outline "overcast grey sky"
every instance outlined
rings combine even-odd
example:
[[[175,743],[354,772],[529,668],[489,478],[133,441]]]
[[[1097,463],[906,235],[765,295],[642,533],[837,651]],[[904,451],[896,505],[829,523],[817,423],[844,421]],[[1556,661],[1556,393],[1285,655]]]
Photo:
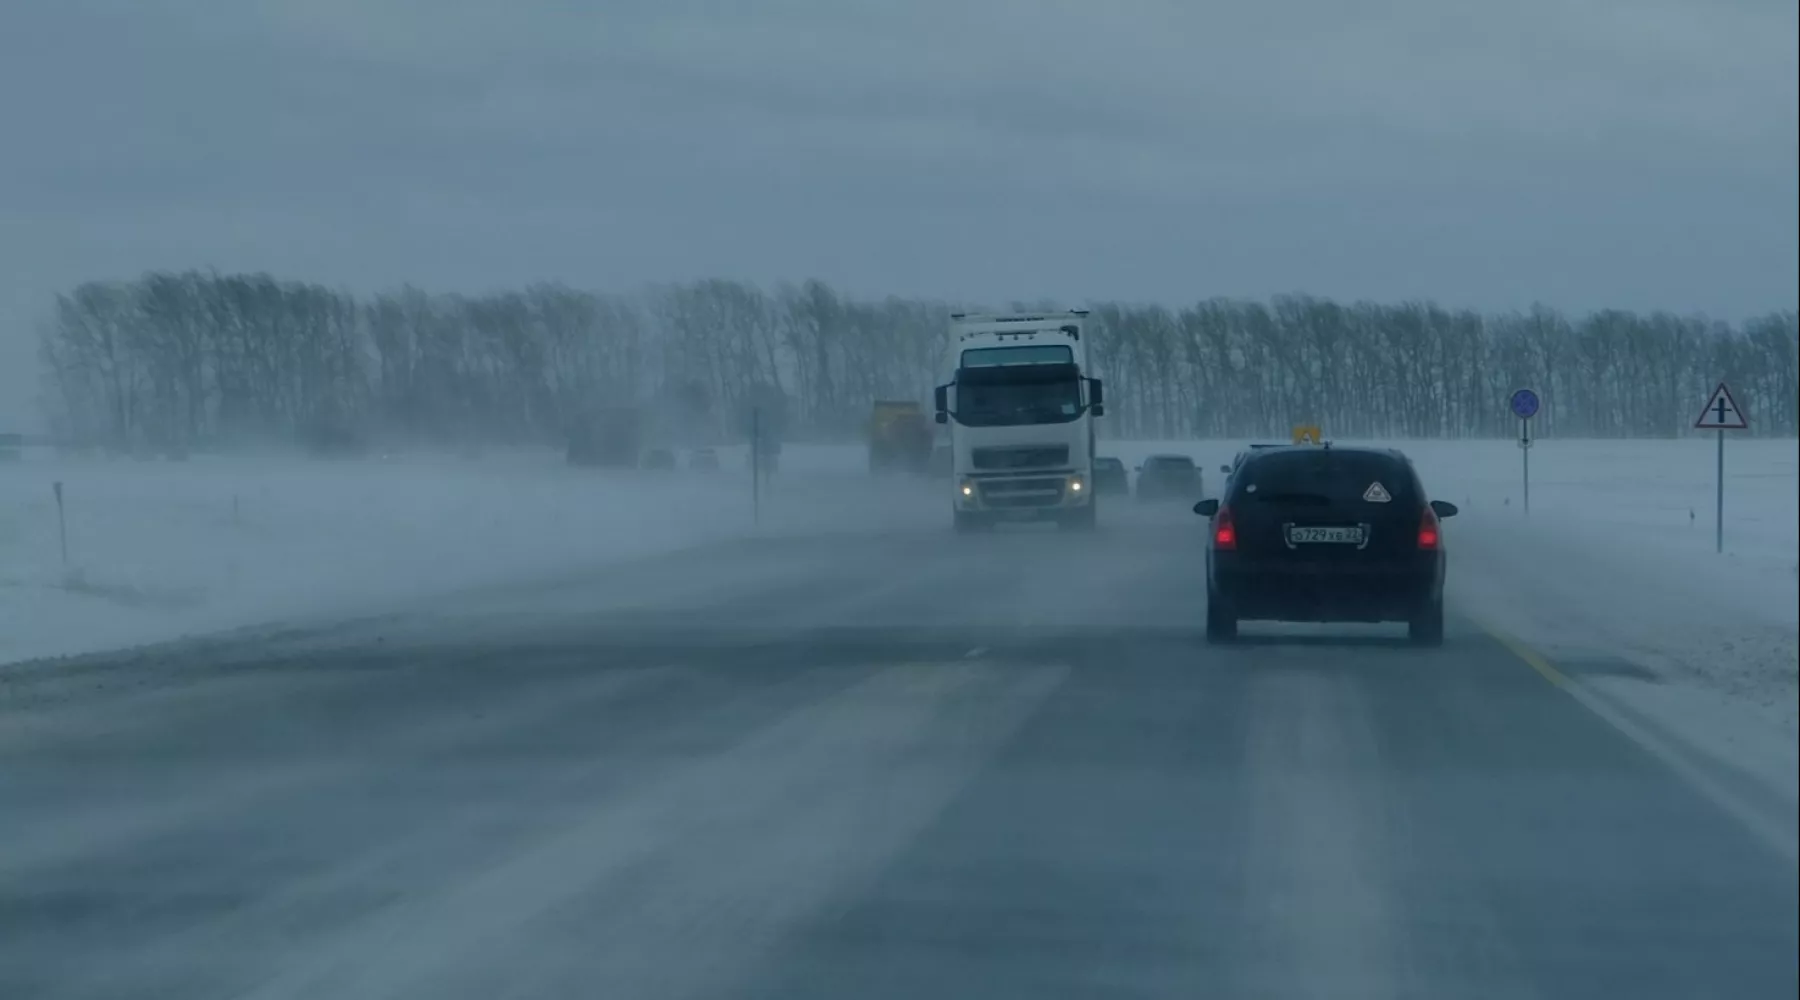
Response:
[[[997,301],[1013,298],[1182,300],[1304,291],[1344,298],[1432,297],[1451,305],[1663,308],[1732,318],[1797,303],[1797,21],[1795,0],[887,0],[0,0],[0,426],[32,418],[33,327],[55,293],[89,277],[128,277],[153,268],[261,269],[363,291],[404,282],[471,291],[548,278],[604,289],[708,275],[770,281],[818,276],[856,292]]]

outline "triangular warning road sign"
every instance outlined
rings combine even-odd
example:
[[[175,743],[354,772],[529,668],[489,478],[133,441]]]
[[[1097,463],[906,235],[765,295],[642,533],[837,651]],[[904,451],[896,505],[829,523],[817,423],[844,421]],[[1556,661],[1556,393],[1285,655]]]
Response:
[[[1737,405],[1726,384],[1721,382],[1713,392],[1694,425],[1698,429],[1747,429],[1747,419]]]
[[[1391,502],[1392,497],[1382,484],[1378,481],[1371,484],[1363,495],[1363,499],[1368,502],[1383,503]]]

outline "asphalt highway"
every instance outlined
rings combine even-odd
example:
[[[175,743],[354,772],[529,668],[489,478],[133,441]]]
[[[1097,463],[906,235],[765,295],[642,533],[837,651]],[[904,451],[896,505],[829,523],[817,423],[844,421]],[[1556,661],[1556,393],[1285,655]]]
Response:
[[[1796,994],[1796,870],[1705,795],[1464,618],[1453,615],[1443,649],[1410,649],[1401,628],[1248,627],[1236,646],[1203,643],[1199,534],[1180,518],[1134,517],[1087,538],[1028,530],[959,539],[934,522],[818,534],[794,529],[478,597],[430,613],[0,671],[0,998],[979,998],[1793,998]]]

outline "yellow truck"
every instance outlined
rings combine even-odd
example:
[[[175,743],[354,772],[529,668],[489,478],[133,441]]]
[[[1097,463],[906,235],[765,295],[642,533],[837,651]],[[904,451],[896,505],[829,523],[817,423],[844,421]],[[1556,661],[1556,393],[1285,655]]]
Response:
[[[929,472],[935,433],[920,404],[910,401],[876,400],[873,405],[868,428],[868,456],[870,473],[875,474],[899,472],[923,475]]]

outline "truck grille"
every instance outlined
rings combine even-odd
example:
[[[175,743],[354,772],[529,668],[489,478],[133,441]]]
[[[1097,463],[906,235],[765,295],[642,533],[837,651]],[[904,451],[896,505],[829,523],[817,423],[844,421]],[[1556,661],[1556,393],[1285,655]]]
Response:
[[[1003,480],[978,483],[982,502],[989,507],[1032,507],[1057,506],[1063,499],[1064,480],[1060,478],[1039,478],[1035,479]]]
[[[979,470],[1001,470],[1064,467],[1069,463],[1069,449],[1066,445],[1056,446],[997,447],[974,449],[971,454],[972,467]]]

